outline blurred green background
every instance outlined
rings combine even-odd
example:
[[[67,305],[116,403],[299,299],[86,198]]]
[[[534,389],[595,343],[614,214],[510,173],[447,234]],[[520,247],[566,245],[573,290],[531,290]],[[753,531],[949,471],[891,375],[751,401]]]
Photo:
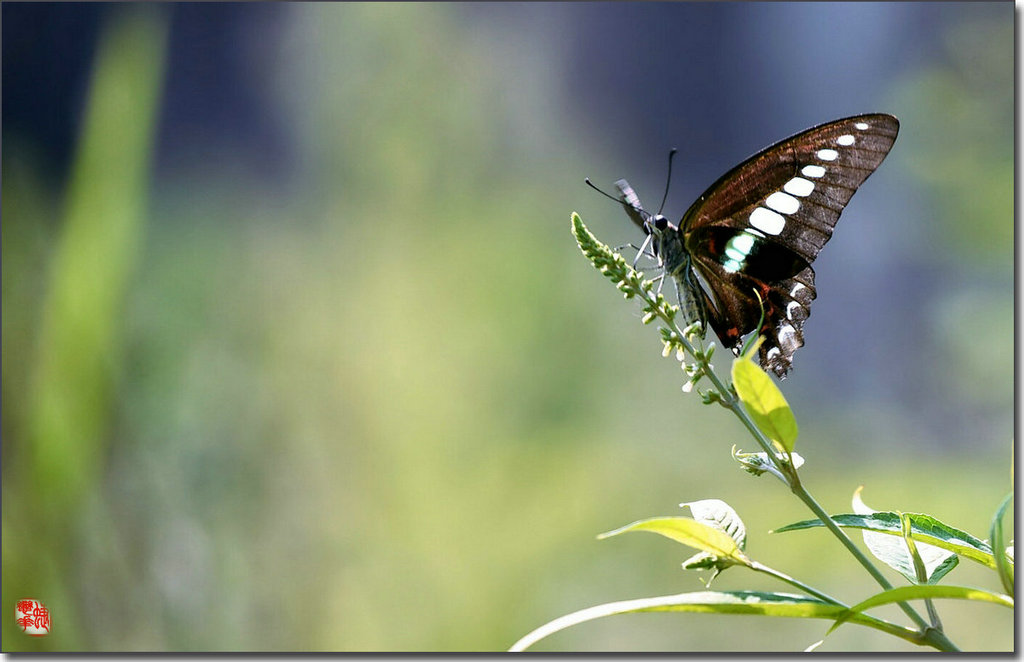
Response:
[[[596,541],[594,535],[643,517],[677,514],[679,501],[724,498],[746,519],[751,556],[852,602],[870,596],[876,585],[822,532],[766,534],[809,514],[775,481],[744,474],[728,453],[753,444],[727,414],[680,392],[682,374],[661,355],[657,334],[581,256],[568,231],[573,209],[609,245],[639,240],[620,209],[581,185],[627,176],[650,206],[662,191],[666,150],[681,147],[667,213],[675,218],[718,175],[759,148],[814,124],[861,112],[893,112],[903,124],[893,153],[853,200],[817,267],[819,296],[791,377],[782,386],[800,422],[807,485],[829,511],[846,512],[858,484],[872,508],[925,512],[982,537],[1010,482],[1013,417],[1013,5],[1009,3],[508,4],[3,5],[2,380],[3,611],[27,596],[47,603],[53,634],[33,640],[2,618],[4,651],[485,651],[505,649],[526,632],[564,613],[606,601],[702,589],[696,575],[678,569],[687,551],[649,535]],[[634,615],[580,626],[541,643],[537,650],[793,651],[822,638],[826,623],[704,615]],[[949,636],[965,650],[1013,650],[1013,615],[991,605],[940,603]],[[820,650],[899,651],[917,649],[869,630],[846,626]],[[998,590],[994,575],[964,561],[946,581]],[[719,589],[786,588],[733,570],[714,582]]]

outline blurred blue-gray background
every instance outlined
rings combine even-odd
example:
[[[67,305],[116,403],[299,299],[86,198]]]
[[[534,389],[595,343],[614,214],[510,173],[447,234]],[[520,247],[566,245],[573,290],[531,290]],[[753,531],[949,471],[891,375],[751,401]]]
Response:
[[[580,255],[568,231],[571,210],[612,246],[640,239],[620,208],[582,185],[585,175],[604,187],[626,176],[650,206],[660,198],[668,148],[680,147],[665,213],[676,219],[710,182],[754,151],[814,124],[862,112],[892,112],[903,124],[893,152],[852,201],[816,264],[818,297],[785,392],[799,420],[807,484],[831,512],[845,512],[859,484],[870,507],[931,514],[982,538],[1009,484],[1013,423],[1013,3],[989,3],[27,4],[3,4],[3,419],[3,605],[38,597],[53,613],[54,634],[32,640],[3,620],[3,650],[503,650],[540,623],[592,603],[702,589],[696,576],[678,570],[687,550],[647,535],[597,542],[593,535],[643,517],[678,513],[677,503],[716,496],[732,504],[749,525],[749,554],[850,601],[862,600],[875,586],[821,531],[769,536],[766,531],[809,515],[776,481],[745,475],[728,453],[753,444],[725,413],[681,392],[678,364],[661,358],[657,334]],[[802,650],[827,630],[823,623],[696,615],[646,615],[607,620],[560,633],[538,650]],[[948,635],[966,650],[1012,650],[1012,617],[994,606],[942,603]],[[830,650],[913,650],[909,645],[848,625],[826,640]],[[991,573],[964,562],[947,581],[996,589]],[[732,571],[715,581],[721,589],[786,588]]]

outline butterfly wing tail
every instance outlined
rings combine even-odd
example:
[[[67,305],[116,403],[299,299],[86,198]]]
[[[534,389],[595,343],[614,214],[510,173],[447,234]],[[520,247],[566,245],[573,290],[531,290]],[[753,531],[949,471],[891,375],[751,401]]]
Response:
[[[769,290],[765,322],[760,333],[766,338],[760,348],[761,365],[767,369],[771,369],[780,379],[784,379],[791,368],[794,354],[804,343],[803,326],[809,315],[810,305],[816,295],[813,269],[808,267],[791,278],[777,283]],[[773,326],[770,320],[776,320]]]

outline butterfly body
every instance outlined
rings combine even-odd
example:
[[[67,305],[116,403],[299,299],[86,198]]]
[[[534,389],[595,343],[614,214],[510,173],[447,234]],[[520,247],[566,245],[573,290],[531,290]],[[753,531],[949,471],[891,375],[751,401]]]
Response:
[[[649,232],[653,254],[659,259],[665,275],[675,280],[684,327],[697,321],[701,322],[704,329],[707,325],[707,311],[704,292],[693,269],[691,253],[686,246],[686,237],[662,215],[656,215],[648,220],[646,226]],[[626,180],[621,180],[615,184],[621,191],[626,190],[632,192]]]
[[[858,187],[878,167],[894,143],[900,123],[892,115],[870,114],[837,120],[807,130],[763,150],[726,173],[690,206],[677,227],[660,214],[652,215],[644,210],[637,195],[625,180],[615,182],[628,217],[646,232],[652,250],[666,274],[675,280],[685,325],[700,320],[705,330],[709,323],[725,346],[738,353],[743,337],[756,329],[765,339],[760,348],[760,363],[783,379],[791,367],[794,352],[804,344],[802,328],[816,294],[812,263],[830,236],[842,210]]]

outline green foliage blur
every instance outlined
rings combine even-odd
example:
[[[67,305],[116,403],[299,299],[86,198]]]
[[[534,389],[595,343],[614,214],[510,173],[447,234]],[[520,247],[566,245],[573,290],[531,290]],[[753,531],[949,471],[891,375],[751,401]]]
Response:
[[[168,25],[156,5],[124,12],[107,26],[96,60],[73,172],[61,190],[50,189],[35,163],[32,146],[5,134],[3,161],[3,614],[21,597],[39,598],[51,609],[54,633],[36,640],[20,633],[9,616],[2,619],[3,651],[502,651],[526,632],[558,615],[599,602],[696,589],[676,550],[641,537],[598,542],[595,534],[693,499],[725,497],[751,526],[749,546],[778,568],[805,568],[807,580],[829,588],[861,575],[851,562],[832,568],[834,542],[812,532],[773,541],[764,531],[807,516],[774,485],[741,472],[728,454],[743,432],[733,421],[677,391],[684,379],[659,357],[659,340],[583,261],[569,232],[569,215],[585,192],[579,182],[602,149],[559,109],[566,103],[539,52],[528,70],[509,75],[511,33],[463,30],[449,5],[300,5],[290,14],[289,39],[266,75],[301,153],[300,176],[288,194],[261,190],[224,161],[150,179]],[[990,515],[1010,486],[1007,456],[901,457],[828,468],[826,450],[807,471],[823,500],[844,511],[858,483],[877,507],[925,511],[984,537]],[[542,643],[537,650],[788,650],[821,637],[804,623],[652,614],[583,626]],[[943,611],[951,636],[966,650],[1010,650],[1013,618],[984,607],[954,605]],[[982,163],[1002,205],[968,206],[995,242],[1011,232],[1012,160]],[[969,70],[924,71],[915,92],[921,105],[972,80]],[[881,636],[847,627],[830,638],[835,650],[911,650]],[[801,448],[810,457],[816,431],[854,439],[858,431],[828,420],[802,429]],[[716,588],[777,588],[723,575]],[[922,180],[942,191],[950,179],[922,164]],[[958,583],[986,582],[986,575],[958,569]],[[1002,25],[987,29],[1006,45]]]

